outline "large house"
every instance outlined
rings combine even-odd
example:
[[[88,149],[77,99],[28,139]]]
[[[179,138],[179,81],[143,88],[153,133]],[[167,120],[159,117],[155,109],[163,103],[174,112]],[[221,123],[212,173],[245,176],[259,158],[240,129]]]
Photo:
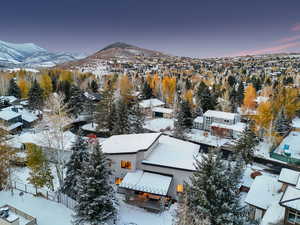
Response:
[[[166,104],[164,102],[160,101],[161,100],[155,98],[151,98],[151,99],[142,100],[139,104],[140,107],[143,113],[148,116],[152,116],[152,109],[156,107],[162,107]]]
[[[184,141],[158,133],[146,133],[144,134],[118,135],[110,137],[102,143],[103,151],[111,161],[111,165],[114,171],[115,182],[119,187],[119,191],[124,193],[128,202],[132,201],[137,203],[143,207],[161,210],[161,206],[172,200],[177,200],[183,191],[184,182],[189,182],[189,178],[195,170],[194,164],[196,158],[200,158],[199,145]]]
[[[11,106],[1,109],[0,112],[0,119],[1,125],[0,127],[1,129],[11,133],[15,133],[25,127],[29,127],[33,125],[36,121],[38,121],[39,117],[38,113],[34,112],[31,112],[26,109],[21,105],[13,105],[15,106]]]
[[[232,138],[238,138],[241,133],[245,128],[246,124],[241,122],[240,121],[240,115],[236,113],[222,112],[224,111],[207,110],[203,115],[203,117],[196,117],[194,121],[193,128],[203,130],[211,132],[212,135]]]
[[[289,225],[300,225],[300,172],[289,169],[283,168],[279,176],[280,177],[267,175],[257,176],[251,186],[245,201],[251,208],[251,218],[260,221],[260,225],[278,224]]]

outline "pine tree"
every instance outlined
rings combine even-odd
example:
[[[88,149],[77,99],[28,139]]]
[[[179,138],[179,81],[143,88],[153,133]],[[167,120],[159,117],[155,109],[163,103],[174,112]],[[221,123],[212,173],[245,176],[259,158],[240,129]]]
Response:
[[[35,110],[41,110],[44,104],[44,94],[43,89],[42,89],[37,81],[38,80],[34,80],[32,87],[30,88],[28,96],[29,96],[28,101],[28,105],[30,109]]]
[[[145,99],[149,99],[153,97],[152,90],[150,86],[146,80],[143,85],[142,92],[142,98]]]
[[[70,108],[69,112],[75,117],[76,117],[84,110],[84,106],[86,101],[86,98],[83,93],[80,89],[80,88],[74,85],[72,85],[70,91],[70,96],[68,104],[69,110]]]
[[[78,184],[78,196],[77,201],[78,203],[75,207],[74,224],[77,225],[87,224],[94,225],[116,224],[117,206],[116,193],[113,185],[111,181],[112,172],[109,166],[109,162],[103,153],[100,145],[96,144],[89,158],[88,162],[84,164],[84,169],[80,177],[80,181]]]
[[[15,80],[15,78],[12,78],[9,83],[9,85],[7,95],[10,96],[15,96],[17,98],[21,98],[21,91],[17,84]]]
[[[96,107],[95,119],[94,119],[98,126],[99,127],[97,127],[99,131],[103,130],[107,130],[112,131],[112,124],[116,121],[112,121],[112,113],[114,102],[114,90],[112,82],[108,82],[108,84],[106,88],[101,92],[101,98],[99,102]]]
[[[66,165],[66,176],[64,180],[64,183],[61,189],[62,192],[75,200],[77,200],[76,199],[78,195],[78,187],[77,185],[79,181],[79,179],[84,168],[84,164],[88,161],[89,154],[88,153],[88,145],[87,141],[83,139],[83,137],[79,135],[76,140],[71,149],[72,150],[72,154],[69,161]]]
[[[143,126],[145,122],[145,117],[141,110],[140,105],[139,107],[139,103],[137,100],[133,100],[133,101],[130,105],[129,113],[128,120],[129,118],[130,133],[141,133],[144,131]]]
[[[245,92],[243,83],[241,82],[240,81],[237,89],[237,101],[239,106],[241,106],[243,104],[244,98],[244,92]]]
[[[285,111],[283,107],[282,106],[278,114],[277,115],[276,119],[274,121],[274,132],[277,134],[275,135],[283,136],[287,134],[291,129],[291,122],[287,117]]]
[[[114,125],[113,126],[112,134],[115,135],[128,134],[130,133],[130,129],[129,114],[128,106],[125,99],[121,98],[116,102],[116,121],[113,122]]]
[[[190,108],[189,103],[181,98],[182,97],[178,97],[178,104],[177,109],[175,113],[174,130],[173,135],[178,138],[183,139],[185,138],[185,134],[186,130],[191,128],[193,124],[192,114]]]
[[[210,151],[208,155],[203,155],[201,160],[196,162],[196,171],[191,178],[190,184],[187,184],[187,203],[189,210],[190,216],[194,224],[225,225],[243,225],[247,224],[246,209],[240,205],[240,195],[237,191],[243,174],[243,167],[242,160],[238,160],[234,163],[230,161],[226,162],[223,161],[219,152],[214,155],[214,151]]]
[[[204,113],[205,112],[208,110],[212,110],[215,109],[216,104],[216,100],[214,96],[211,93],[208,87],[204,89],[202,93],[201,93],[199,97],[200,101],[200,104]]]
[[[255,148],[259,143],[259,139],[258,138],[253,130],[253,125],[251,121],[246,127],[242,133],[240,138],[237,140],[235,145],[234,148],[237,153],[241,154],[246,164],[252,163],[253,161],[254,154]]]
[[[97,93],[98,91],[98,87],[99,89],[97,82],[94,80],[92,80],[90,86],[90,87],[92,91],[92,92]]]

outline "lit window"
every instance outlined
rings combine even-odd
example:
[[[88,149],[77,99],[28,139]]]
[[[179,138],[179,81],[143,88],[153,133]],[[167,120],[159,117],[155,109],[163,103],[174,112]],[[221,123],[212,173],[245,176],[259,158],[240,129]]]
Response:
[[[182,193],[183,192],[183,188],[184,189],[182,184],[177,185],[177,189],[176,187],[178,193]]]
[[[122,181],[124,179],[122,178],[116,178],[115,180],[115,184],[119,185]]]
[[[121,160],[121,168],[127,169],[131,169],[132,167],[131,162],[129,161]]]

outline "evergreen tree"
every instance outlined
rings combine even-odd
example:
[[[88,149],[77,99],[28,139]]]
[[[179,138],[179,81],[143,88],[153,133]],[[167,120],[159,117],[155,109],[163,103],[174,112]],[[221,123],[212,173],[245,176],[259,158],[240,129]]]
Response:
[[[236,81],[235,77],[230,75],[228,78],[228,85],[229,83],[230,87],[234,87],[235,83],[236,85]]]
[[[116,102],[116,120],[112,123],[114,124],[113,127],[112,134],[114,135],[129,134],[130,132],[130,131],[129,112],[127,103],[126,103],[125,99],[121,98]]]
[[[107,86],[101,93],[101,98],[99,102],[96,107],[95,120],[98,126],[98,131],[107,130],[112,131],[112,127],[115,121],[112,121],[112,119],[115,119],[115,115],[112,115],[113,108],[114,102],[114,90],[112,82],[109,81]]]
[[[145,81],[143,85],[142,92],[142,98],[145,99],[149,99],[153,97],[152,89],[151,88],[147,81]]]
[[[116,193],[113,185],[111,181],[112,172],[109,166],[109,162],[103,153],[100,145],[96,144],[89,158],[88,162],[84,164],[84,169],[80,177],[80,181],[78,184],[78,196],[77,201],[78,203],[75,207],[74,224],[77,225],[87,224],[92,225],[99,225],[114,224],[116,223],[117,207]]]
[[[241,154],[246,164],[252,163],[253,161],[254,154],[255,148],[259,143],[259,139],[258,138],[253,130],[253,125],[251,121],[250,123],[246,125],[246,127],[242,133],[240,138],[236,141],[234,148],[236,152]]]
[[[44,104],[44,94],[43,90],[40,86],[36,79],[35,79],[31,88],[30,88],[28,96],[29,96],[28,101],[28,105],[30,109],[35,110],[42,110],[42,108]]]
[[[215,109],[216,104],[216,100],[213,95],[212,97],[210,90],[209,92],[209,89],[205,89],[207,90],[203,92],[200,97],[201,106],[204,112],[208,111],[206,110],[211,110]]]
[[[189,104],[188,102],[184,100],[180,97],[178,97],[178,104],[175,116],[174,126],[174,130],[173,135],[178,138],[183,139],[185,138],[185,134],[186,130],[191,128],[193,124],[193,120],[192,115]]]
[[[80,89],[80,88],[72,84],[70,92],[70,96],[68,104],[69,109],[70,109],[69,111],[72,115],[76,117],[83,111],[85,107],[84,107],[86,102],[86,98],[83,93]]]
[[[277,134],[275,135],[284,136],[291,130],[291,122],[287,117],[285,111],[283,107],[282,106],[274,122],[274,132]]]
[[[15,80],[15,78],[12,78],[9,83],[9,85],[7,95],[10,96],[15,96],[17,98],[21,98],[21,91]]]
[[[137,100],[133,100],[133,101],[130,105],[128,120],[129,118],[130,132],[131,133],[141,133],[144,131],[143,126],[145,122],[145,117],[141,110],[140,105],[139,107],[139,103]]]
[[[245,91],[244,86],[242,82],[243,81],[239,82],[239,84],[237,90],[237,101],[239,106],[241,106],[243,104],[244,98],[244,93]]]
[[[90,85],[92,92],[97,93],[98,91],[99,86],[98,85],[96,81],[94,80],[92,80]]]
[[[241,181],[243,172],[243,167],[242,160],[238,160],[235,162],[224,162],[221,157],[221,153],[214,154],[214,151],[210,151],[208,155],[203,155],[201,160],[196,162],[196,171],[191,178],[191,184],[187,184],[187,205],[189,209],[189,215],[191,218],[193,224],[224,225],[243,225],[247,224],[246,209],[240,205],[240,195],[238,192],[239,185]]]
[[[66,165],[66,176],[64,180],[64,183],[61,189],[61,191],[65,194],[66,194],[73,199],[76,200],[76,199],[78,195],[78,187],[77,185],[79,181],[79,179],[84,168],[84,162],[85,164],[88,160],[89,155],[88,150],[88,145],[87,141],[83,139],[84,138],[80,135],[79,135],[76,140],[71,149],[72,150],[72,154],[69,161]]]

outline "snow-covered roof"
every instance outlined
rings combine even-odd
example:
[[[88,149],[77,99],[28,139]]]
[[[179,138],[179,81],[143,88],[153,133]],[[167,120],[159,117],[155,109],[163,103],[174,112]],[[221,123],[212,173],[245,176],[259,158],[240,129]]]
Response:
[[[172,178],[171,176],[162,175],[154,173],[146,172],[139,170],[138,170],[134,172],[128,172],[119,186],[119,187],[131,189],[132,190],[145,192],[160,195],[166,196],[168,192],[170,184],[171,184]]]
[[[261,96],[259,96],[254,100],[259,104],[263,102],[267,102],[269,99],[269,97]]]
[[[297,117],[293,119],[292,122],[292,127],[295,128],[300,128],[300,118],[298,117]]]
[[[0,119],[7,121],[17,117],[21,115],[20,114],[13,111],[7,110],[1,110],[0,113]]]
[[[149,99],[141,101],[139,104],[141,108],[145,108],[156,107],[165,105],[166,104],[158,99],[154,98],[150,99]]]
[[[158,145],[154,148],[147,158],[145,158],[141,163],[145,163],[170,167],[175,168],[191,170],[196,170],[194,165],[195,161],[195,157],[200,157],[199,152],[200,146],[196,144],[171,137],[164,135],[160,136]]]
[[[234,120],[235,118],[235,117],[239,114],[226,112],[213,110],[209,110],[204,113],[205,118],[206,117],[212,117],[226,119],[230,120]]]
[[[173,109],[160,107],[155,107],[151,110],[154,112],[166,113],[169,114],[173,113]]]
[[[227,129],[236,131],[241,132],[243,132],[246,126],[246,123],[239,122],[232,125],[222,124],[224,123],[217,123],[215,122],[210,125],[213,127],[218,127]]]
[[[19,100],[14,96],[0,96],[0,100],[8,101],[10,103],[15,102],[13,101]]]
[[[297,188],[292,186],[288,186],[285,192],[284,193],[282,198],[280,202],[281,205],[287,207],[294,209],[298,211],[300,211],[300,189]]]
[[[285,208],[281,206],[280,205],[278,200],[276,199],[275,199],[270,206],[266,211],[261,221],[260,225],[266,225],[275,224],[279,224],[279,222],[283,219],[284,219],[285,212]]]
[[[284,150],[284,146],[287,145],[289,146],[288,152],[291,154],[291,158],[295,158],[300,159],[300,151],[299,144],[300,132],[292,131],[294,132],[290,132],[288,136],[284,138],[282,142],[280,144],[275,150],[276,153],[280,154],[284,154],[286,150]]]
[[[199,116],[195,118],[194,121],[196,123],[203,123],[203,117],[201,116]]]
[[[278,195],[283,195],[279,191],[282,185],[281,183],[277,181],[277,177],[269,176],[271,175],[265,175],[265,174],[261,176],[257,176],[252,184],[245,200],[246,203],[265,210],[269,208],[274,200],[278,198]]]
[[[26,110],[24,110],[20,112],[21,115],[23,120],[28,121],[26,122],[31,123],[39,119],[38,118],[35,114],[34,114]]]
[[[252,173],[258,171],[262,170],[261,169],[260,167],[260,169],[256,169],[256,168],[251,166],[247,166],[244,172],[242,180],[242,186],[250,188],[252,184],[254,181],[254,180],[251,176]]]
[[[285,168],[282,168],[278,179],[279,181],[293,185],[297,185],[299,178],[300,172]]]
[[[161,134],[159,133],[145,133],[141,134],[136,134],[122,135],[118,135],[112,136],[103,142],[102,146],[104,154],[105,153],[111,154],[122,153],[134,153],[139,151],[148,149]]]
[[[80,128],[83,130],[95,132],[97,128],[98,124],[94,123],[89,123],[84,125]]]

